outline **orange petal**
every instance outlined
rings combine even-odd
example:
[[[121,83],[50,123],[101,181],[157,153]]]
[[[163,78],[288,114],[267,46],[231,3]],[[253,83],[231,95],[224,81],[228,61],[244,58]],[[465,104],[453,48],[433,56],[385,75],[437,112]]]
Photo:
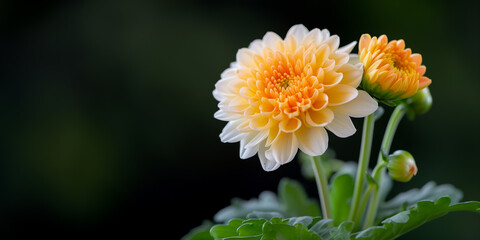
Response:
[[[418,90],[420,90],[430,85],[432,80],[427,77],[422,76],[422,77],[419,78],[419,81]]]
[[[288,118],[290,119],[285,119],[280,122],[279,125],[280,130],[287,133],[295,132],[296,130],[300,128],[301,124],[301,121],[297,118]]]
[[[418,67],[417,68],[416,70],[419,75],[422,76],[424,75],[426,71],[426,67],[423,65],[422,65]]]
[[[312,104],[312,109],[316,111],[318,111],[326,107],[328,103],[328,96],[326,94],[322,93],[319,93],[317,97]]]
[[[410,55],[410,59],[414,62],[415,62],[417,66],[420,66],[422,62],[422,56],[419,54],[415,54],[417,53]]]
[[[316,127],[322,127],[327,125],[328,124],[333,120],[334,116],[333,112],[330,109],[326,108],[320,111],[313,111],[313,110],[306,112],[306,122],[309,126]]]
[[[359,52],[361,52],[361,51],[369,46],[371,40],[371,36],[368,34],[364,34],[360,37],[359,44]]]

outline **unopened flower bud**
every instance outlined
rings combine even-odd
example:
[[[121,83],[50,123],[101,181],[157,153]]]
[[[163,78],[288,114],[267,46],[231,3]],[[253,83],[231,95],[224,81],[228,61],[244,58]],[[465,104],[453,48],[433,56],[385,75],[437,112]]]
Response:
[[[428,112],[432,105],[432,97],[428,88],[424,88],[418,92],[407,101],[409,106],[414,112],[416,114],[424,114],[424,113]]]
[[[388,41],[386,34],[379,37],[372,37],[368,34],[363,34],[360,39],[358,56],[360,61],[364,67],[364,72],[361,85],[362,89],[379,100],[390,102],[395,105],[395,101],[406,99],[412,96],[420,90],[425,88],[430,85],[432,81],[428,77],[424,76],[426,68],[422,63],[422,56],[416,53],[412,53],[411,49],[405,48],[404,40],[396,40]]]
[[[407,182],[416,174],[418,170],[413,157],[409,152],[402,150],[397,150],[392,154],[388,156],[387,168],[392,179],[402,182]]]

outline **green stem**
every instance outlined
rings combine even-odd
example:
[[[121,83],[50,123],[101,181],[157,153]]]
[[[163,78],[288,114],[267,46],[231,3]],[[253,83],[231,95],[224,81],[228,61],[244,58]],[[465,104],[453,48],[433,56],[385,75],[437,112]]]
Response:
[[[381,148],[380,152],[378,157],[377,164],[373,172],[373,177],[378,184],[378,188],[374,189],[373,195],[370,201],[364,226],[365,229],[373,225],[377,212],[380,199],[380,192],[382,181],[383,176],[385,172],[384,163],[381,151],[383,151],[387,154],[389,153],[393,138],[397,128],[403,116],[405,115],[407,108],[404,104],[401,104],[396,107],[391,116],[389,121],[382,141]]]
[[[359,164],[357,170],[353,196],[352,203],[349,215],[349,220],[352,221],[354,220],[355,216],[359,215],[358,211],[365,179],[365,174],[367,170],[370,157],[371,147],[372,143],[374,126],[375,118],[375,114],[371,114],[365,118],[363,128],[361,147],[359,160]],[[359,222],[355,222],[356,226]]]
[[[331,209],[330,198],[327,178],[324,171],[324,167],[322,165],[322,160],[321,158],[317,156],[318,157],[312,157],[312,164],[318,190],[322,209],[323,218],[326,219],[330,219],[332,218]]]
[[[359,207],[359,211],[358,211],[356,216],[354,216],[354,222],[355,222],[359,223],[361,219],[362,214],[365,208],[367,203],[370,196],[370,194],[374,187],[374,185],[370,184],[366,191],[364,193],[361,199]]]

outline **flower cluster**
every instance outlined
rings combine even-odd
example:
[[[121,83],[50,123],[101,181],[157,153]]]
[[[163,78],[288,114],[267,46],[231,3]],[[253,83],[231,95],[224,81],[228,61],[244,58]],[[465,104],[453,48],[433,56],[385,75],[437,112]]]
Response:
[[[412,54],[410,49],[405,49],[404,40],[395,40],[388,42],[387,36],[373,37],[367,34],[362,35],[360,39],[358,55],[350,53],[357,42],[353,42],[339,49],[339,37],[331,34],[325,29],[321,30],[316,28],[310,31],[302,25],[294,25],[283,39],[273,32],[267,32],[262,39],[253,41],[248,47],[238,50],[235,62],[221,74],[221,79],[216,83],[213,95],[219,102],[215,118],[228,122],[220,135],[221,141],[231,143],[240,142],[240,156],[243,160],[257,154],[264,170],[271,171],[292,160],[299,149],[308,155],[315,156],[323,154],[328,147],[328,130],[339,137],[347,137],[353,135],[356,130],[350,117],[364,117],[373,113],[379,104],[372,97],[382,101],[393,102],[416,96],[408,101],[415,113],[426,112],[431,105],[431,97],[426,87],[432,83],[430,79],[423,76],[426,70],[420,54]],[[418,105],[421,99],[425,104]],[[420,90],[422,94],[415,95]]]

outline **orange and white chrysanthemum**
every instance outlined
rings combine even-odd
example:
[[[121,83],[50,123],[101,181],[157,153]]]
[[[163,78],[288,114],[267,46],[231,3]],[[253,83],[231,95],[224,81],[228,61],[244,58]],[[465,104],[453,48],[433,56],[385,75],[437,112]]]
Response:
[[[266,33],[263,39],[253,41],[248,47],[238,50],[235,62],[221,74],[221,79],[216,83],[213,95],[219,102],[219,110],[215,114],[215,118],[228,122],[220,135],[221,141],[231,143],[240,142],[240,158],[245,159],[251,157],[258,153],[263,169],[267,171],[271,171],[292,160],[299,149],[307,154],[314,156],[323,154],[328,145],[327,129],[340,137],[349,137],[357,131],[349,117],[364,117],[374,112],[379,105],[366,92],[357,90],[362,78],[363,68],[361,63],[353,64],[349,63],[349,53],[355,45],[355,41],[339,49],[339,37],[335,35],[331,36],[328,30],[314,29],[310,31],[302,25],[295,25],[288,32],[284,40],[273,32]]]
[[[413,96],[417,91],[421,90],[431,84],[431,80],[423,75],[426,71],[426,67],[422,63],[422,56],[419,54],[413,54],[409,48],[405,49],[405,42],[402,40],[395,40],[388,42],[388,38],[384,35],[372,38],[369,34],[363,34],[360,39],[359,46],[359,60],[364,66],[364,75],[361,87],[375,97],[381,100],[385,100],[394,101],[404,99]]]

